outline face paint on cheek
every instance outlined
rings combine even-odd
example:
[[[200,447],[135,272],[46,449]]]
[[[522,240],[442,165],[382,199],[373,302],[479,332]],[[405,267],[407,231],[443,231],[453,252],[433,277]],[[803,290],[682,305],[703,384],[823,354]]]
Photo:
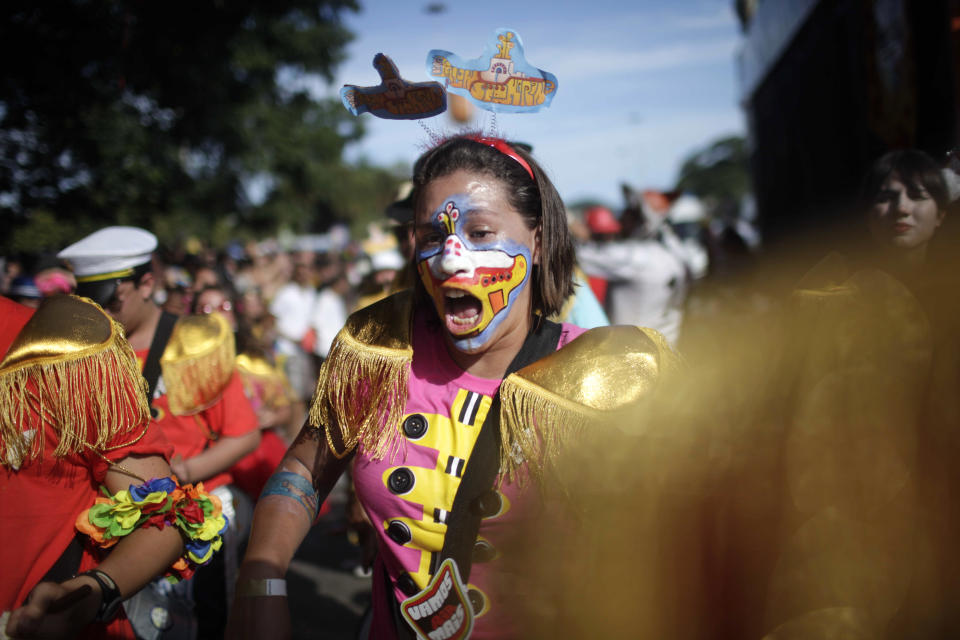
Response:
[[[506,268],[480,268],[477,272],[479,283],[472,286],[469,292],[481,301],[481,318],[474,330],[465,335],[455,335],[453,341],[456,348],[463,351],[471,351],[484,346],[488,343],[504,320],[508,317],[515,302],[526,285],[529,277],[530,251],[525,246],[517,244],[513,249],[514,253],[509,250],[504,251],[503,255],[511,259],[511,265]]]
[[[417,266],[420,277],[457,349],[470,352],[487,344],[507,316],[528,281],[531,261],[531,250],[523,244],[504,239],[477,246],[465,239],[463,229],[465,221],[456,203],[467,201],[463,196],[453,196],[433,214],[434,230],[444,236],[440,246],[420,252]]]

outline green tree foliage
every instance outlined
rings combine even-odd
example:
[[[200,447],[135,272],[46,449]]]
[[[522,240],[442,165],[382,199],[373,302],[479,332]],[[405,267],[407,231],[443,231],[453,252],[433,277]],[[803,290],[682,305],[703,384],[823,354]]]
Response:
[[[710,199],[716,202],[738,202],[750,189],[748,158],[745,140],[741,137],[732,136],[719,139],[709,144],[703,149],[695,152],[682,163],[676,189],[677,190],[691,193],[701,198]]]
[[[5,66],[0,81],[0,214],[6,231],[0,249],[42,240],[51,212],[78,234],[106,224],[131,224],[152,228],[168,242],[190,234],[212,238],[233,230],[238,234],[272,233],[282,226],[297,231],[315,231],[358,212],[384,208],[398,182],[390,171],[368,167],[349,168],[342,163],[343,147],[363,134],[361,123],[333,100],[317,101],[285,79],[310,73],[330,81],[351,36],[340,20],[344,11],[357,10],[356,0],[236,0],[147,2],[128,0],[110,2],[9,0],[0,9],[0,52]],[[249,199],[250,184],[259,184],[262,197]]]

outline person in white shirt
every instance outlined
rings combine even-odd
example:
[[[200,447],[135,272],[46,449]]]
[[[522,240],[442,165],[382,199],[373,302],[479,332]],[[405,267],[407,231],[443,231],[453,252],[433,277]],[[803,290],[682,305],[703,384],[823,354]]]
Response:
[[[311,315],[310,322],[316,334],[314,353],[321,358],[326,359],[334,339],[347,320],[348,310],[346,299],[351,287],[346,275],[341,268],[335,278],[317,294]]]
[[[621,239],[604,243],[585,243],[578,248],[578,262],[586,274],[606,279],[608,283],[606,306],[611,324],[628,324],[653,328],[662,333],[673,347],[677,344],[682,323],[684,306],[691,281],[691,267],[687,260],[689,254],[666,220],[666,211],[661,214],[637,203],[632,207],[628,207],[622,217],[623,235]]]
[[[315,371],[311,356],[315,341],[315,333],[312,329],[310,320],[317,294],[313,281],[313,271],[312,260],[301,256],[295,264],[292,280],[280,288],[270,305],[270,312],[276,319],[277,340],[276,342],[277,354],[284,362],[284,370],[298,398],[306,401],[312,394],[316,380]]]

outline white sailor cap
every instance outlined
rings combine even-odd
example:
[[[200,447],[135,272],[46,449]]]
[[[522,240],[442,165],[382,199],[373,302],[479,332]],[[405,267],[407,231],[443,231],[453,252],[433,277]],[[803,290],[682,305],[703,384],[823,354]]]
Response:
[[[402,270],[406,265],[405,261],[401,253],[395,247],[383,250],[373,253],[370,257],[372,271],[393,270]]]
[[[101,304],[106,304],[120,281],[137,276],[145,270],[136,268],[150,264],[152,253],[157,247],[157,238],[151,233],[140,228],[123,226],[112,226],[98,230],[59,252],[58,257],[71,265],[78,284],[77,293],[91,298]]]

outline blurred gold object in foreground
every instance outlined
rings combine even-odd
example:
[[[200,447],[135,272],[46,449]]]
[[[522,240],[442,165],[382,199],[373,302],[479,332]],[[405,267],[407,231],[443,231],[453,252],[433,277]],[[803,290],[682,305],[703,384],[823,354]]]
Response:
[[[551,496],[552,516],[533,522],[514,548],[504,550],[504,565],[515,567],[502,583],[517,604],[516,618],[525,624],[523,638],[732,638],[743,639],[960,637],[960,567],[957,487],[960,444],[959,353],[960,315],[951,308],[959,290],[945,276],[955,270],[931,271],[922,287],[908,287],[881,269],[861,268],[825,277],[817,271],[763,312],[711,318],[711,327],[692,331],[683,353],[688,366],[682,374],[666,378],[615,424],[593,424],[592,437],[565,452],[558,466],[565,492]]]

